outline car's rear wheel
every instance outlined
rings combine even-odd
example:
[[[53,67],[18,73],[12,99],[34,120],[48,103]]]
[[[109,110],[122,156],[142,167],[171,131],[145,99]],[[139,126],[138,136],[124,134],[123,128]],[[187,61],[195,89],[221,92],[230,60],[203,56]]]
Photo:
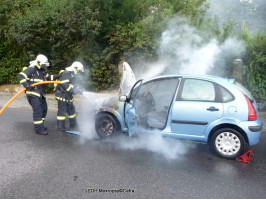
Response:
[[[110,114],[106,113],[101,113],[96,116],[95,123],[95,128],[97,133],[100,137],[105,138],[110,136],[117,132],[118,124],[114,118]]]
[[[243,137],[237,130],[230,128],[223,128],[218,130],[213,134],[213,135],[211,139],[211,146],[215,153],[220,156],[229,159],[234,159],[244,153],[245,147],[245,141]]]

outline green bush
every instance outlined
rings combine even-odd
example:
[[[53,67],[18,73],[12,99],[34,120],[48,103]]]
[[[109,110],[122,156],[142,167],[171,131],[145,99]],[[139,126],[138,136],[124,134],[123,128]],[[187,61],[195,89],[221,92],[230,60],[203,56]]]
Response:
[[[31,0],[33,1],[27,0],[23,1],[19,0],[4,0],[0,2],[0,33],[2,41],[7,41],[6,45],[1,43],[0,50],[4,55],[1,55],[1,69],[5,69],[1,77],[1,83],[6,83],[13,82],[17,78],[12,73],[16,74],[20,69],[15,68],[17,67],[21,68],[26,65],[40,53],[45,54],[48,58],[51,64],[51,73],[58,73],[62,69],[68,66],[74,61],[78,59],[83,50],[84,46],[88,46],[87,44],[94,40],[94,36],[97,35],[97,31],[101,24],[97,19],[98,11],[90,9],[90,1],[80,0],[73,1],[71,0]],[[26,54],[32,54],[33,58],[28,55],[27,62],[25,60]]]
[[[111,64],[110,62],[101,62],[92,67],[91,69],[91,73],[92,75],[90,79],[91,80],[88,84],[90,85],[90,88],[96,91],[104,90],[108,89],[115,88],[117,87],[120,81],[119,73],[118,68],[115,64]]]
[[[0,77],[0,84],[13,84],[18,83],[17,77],[18,73],[22,70],[23,67],[27,65],[27,61],[26,57],[24,53],[18,49],[14,48],[10,42],[9,41],[5,41],[0,39],[0,58],[1,56],[0,65],[0,72],[1,70]]]
[[[48,73],[55,74],[77,60],[84,62],[87,73],[87,88],[96,90],[107,89],[111,87],[117,87],[119,82],[118,64],[122,56],[131,63],[135,63],[141,60],[155,60],[157,55],[158,40],[169,19],[177,15],[185,18],[186,22],[196,27],[207,43],[211,38],[215,38],[221,43],[231,36],[236,37],[235,22],[230,20],[220,27],[218,18],[211,19],[204,16],[209,6],[206,0],[141,0],[135,1],[127,0],[25,0],[0,0],[0,84],[17,83],[17,75],[23,67],[28,65],[29,61],[33,60],[38,53],[43,53],[49,58],[51,65]],[[266,101],[265,42],[265,34],[258,34],[252,37],[244,30],[241,38],[245,41],[247,48],[243,59],[246,71],[247,85],[258,101]],[[231,66],[231,56],[222,61]],[[230,66],[224,74],[230,74],[231,70]]]
[[[266,100],[266,34],[258,33],[252,37],[246,35],[247,49],[246,54],[243,61],[244,61],[244,66],[246,71],[247,81],[248,86],[254,96],[258,102],[265,102]]]

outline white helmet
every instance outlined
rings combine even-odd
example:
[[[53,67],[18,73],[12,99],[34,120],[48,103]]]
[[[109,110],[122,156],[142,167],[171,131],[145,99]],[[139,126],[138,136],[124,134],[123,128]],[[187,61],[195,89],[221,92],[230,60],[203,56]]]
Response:
[[[50,64],[49,65],[48,58],[47,57],[41,54],[39,54],[36,59],[36,60],[40,67],[41,66],[43,68],[47,68]]]
[[[70,67],[70,68],[74,69],[73,68],[80,72],[84,72],[84,68],[83,64],[77,61],[75,61],[75,63],[74,61]]]

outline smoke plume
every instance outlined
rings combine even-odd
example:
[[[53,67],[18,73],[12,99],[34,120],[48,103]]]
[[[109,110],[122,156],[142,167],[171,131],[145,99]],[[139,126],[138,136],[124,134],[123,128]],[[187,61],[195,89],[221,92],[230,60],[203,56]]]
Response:
[[[140,70],[142,66],[146,66],[146,71],[138,74],[138,78],[151,78],[158,75],[181,74],[194,74],[201,75],[206,74],[224,76],[228,75],[225,73],[233,64],[233,59],[241,57],[245,50],[245,47],[243,42],[235,38],[229,38],[221,43],[216,38],[206,39],[205,33],[199,33],[197,29],[187,24],[180,18],[177,17],[169,21],[167,28],[162,34],[160,40],[160,45],[157,51],[158,55],[158,59],[156,63],[145,63],[145,60],[140,66],[136,66],[136,70]]]
[[[220,44],[216,38],[207,40],[202,37],[195,28],[185,24],[183,20],[177,18],[171,20],[168,25],[166,30],[162,34],[160,40],[160,45],[158,51],[158,58],[157,62],[151,63],[143,62],[140,67],[134,66],[133,70],[137,78],[151,78],[158,75],[177,74],[206,74],[225,75],[224,72],[227,68],[228,60],[236,58],[242,54],[245,48],[242,42],[234,38],[230,38]],[[152,134],[143,134],[141,130],[137,132],[138,137],[130,139],[121,135],[114,138],[109,138],[103,142],[107,142],[118,148],[124,150],[131,150],[131,151],[143,149],[164,157],[168,160],[179,159],[192,148],[195,146],[192,144],[179,141],[174,139],[164,138],[156,131]],[[82,115],[81,118],[82,123],[81,126],[82,138],[91,140],[98,138],[94,126],[94,113],[95,109],[104,108],[111,108],[117,105],[118,97],[118,92],[111,95],[109,94],[98,94],[90,92],[85,93],[86,100],[84,103],[83,113],[91,113]],[[135,77],[130,74],[129,75],[134,81]],[[145,72],[143,66],[145,66]],[[131,83],[133,85],[135,81]]]

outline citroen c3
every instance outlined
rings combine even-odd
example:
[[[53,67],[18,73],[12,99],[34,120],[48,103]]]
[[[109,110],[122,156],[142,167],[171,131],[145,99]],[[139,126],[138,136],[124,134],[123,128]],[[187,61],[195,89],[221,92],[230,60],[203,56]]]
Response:
[[[137,134],[158,132],[164,136],[178,139],[195,141],[209,144],[215,153],[219,156],[229,159],[233,159],[241,155],[249,146],[258,144],[263,125],[261,120],[258,115],[258,108],[255,100],[251,93],[244,87],[233,79],[204,75],[170,75],[168,76],[162,76],[146,80],[140,80],[135,83],[127,94],[119,96],[118,100],[113,107],[107,107],[98,110],[96,115],[95,126],[98,135],[102,137],[108,137],[117,132],[126,133],[131,137]]]

